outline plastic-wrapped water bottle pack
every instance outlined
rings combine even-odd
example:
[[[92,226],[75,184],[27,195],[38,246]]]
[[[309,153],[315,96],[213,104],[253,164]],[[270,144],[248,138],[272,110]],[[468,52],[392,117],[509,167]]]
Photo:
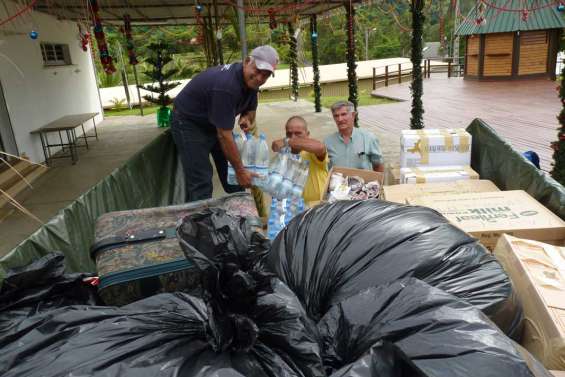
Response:
[[[283,149],[280,153],[277,153],[273,159],[269,161],[270,152],[265,136],[262,132],[258,140],[248,133],[243,139],[240,134],[234,132],[234,140],[238,148],[244,167],[248,170],[259,175],[253,179],[253,184],[277,199],[282,200],[286,198],[301,198],[309,173],[309,162],[301,159],[299,155],[292,154],[288,148]],[[237,178],[233,166],[228,163],[228,184],[237,185]]]

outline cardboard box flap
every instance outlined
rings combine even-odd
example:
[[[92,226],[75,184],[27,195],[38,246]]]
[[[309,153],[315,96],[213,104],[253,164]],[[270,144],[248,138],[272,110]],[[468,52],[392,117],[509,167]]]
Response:
[[[563,255],[564,248],[554,246],[534,241],[517,239],[513,237],[507,236],[512,248],[517,256],[524,265],[526,272],[535,283],[539,293],[548,307],[565,310],[565,259]],[[561,314],[565,317],[565,311]]]
[[[422,196],[435,195],[446,195],[462,193],[489,192],[495,192],[500,191],[495,184],[488,180],[456,180],[458,181],[444,182],[428,183],[406,184],[402,184],[390,186],[384,186],[384,198],[389,201],[406,204],[410,198],[414,198]]]

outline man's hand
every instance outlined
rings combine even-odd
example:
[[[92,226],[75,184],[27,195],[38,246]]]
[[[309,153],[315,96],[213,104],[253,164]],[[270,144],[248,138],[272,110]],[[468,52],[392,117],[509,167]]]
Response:
[[[247,115],[241,115],[239,119],[238,123],[241,129],[244,133],[248,133],[250,131],[252,124],[252,122],[249,116]]]
[[[252,186],[252,181],[253,177],[259,176],[255,173],[253,173],[248,170],[244,168],[242,169],[236,170],[236,177],[239,184],[241,186],[245,188],[248,188]]]
[[[284,139],[280,139],[278,140],[274,140],[272,143],[272,150],[275,152],[279,152],[285,145],[285,141]]]

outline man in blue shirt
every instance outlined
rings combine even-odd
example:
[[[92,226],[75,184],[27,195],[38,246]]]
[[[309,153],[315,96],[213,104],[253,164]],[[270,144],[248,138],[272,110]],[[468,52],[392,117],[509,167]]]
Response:
[[[193,77],[175,99],[173,118],[171,125],[172,135],[180,155],[187,186],[187,202],[211,198],[213,190],[212,181],[213,170],[209,160],[209,154],[213,157],[220,180],[225,191],[229,193],[238,191],[251,186],[253,174],[244,168],[232,134],[236,116],[240,114],[239,125],[245,131],[253,123],[257,106],[257,91],[274,72],[279,60],[277,52],[271,46],[261,46],[254,49],[244,62],[213,67]],[[227,183],[227,160],[231,163],[235,170],[238,183],[242,186],[232,186]]]
[[[384,172],[384,167],[382,153],[378,140],[375,135],[365,130],[353,127],[356,115],[353,104],[348,101],[337,101],[331,108],[332,114],[338,130],[337,132],[329,136],[324,140],[329,156],[331,166],[336,166],[368,170],[373,170],[379,172]]]

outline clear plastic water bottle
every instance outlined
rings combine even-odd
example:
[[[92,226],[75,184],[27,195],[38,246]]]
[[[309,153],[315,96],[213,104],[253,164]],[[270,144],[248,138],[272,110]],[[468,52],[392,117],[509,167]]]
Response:
[[[236,185],[238,184],[237,177],[235,171],[235,170],[230,162],[228,160],[228,169],[227,180],[228,184],[232,185]],[[241,134],[237,133],[233,133],[233,135],[234,141],[237,147],[240,157],[241,158],[242,158],[244,142],[243,137],[242,139]]]
[[[285,209],[283,201],[280,201],[275,198],[274,197],[271,203],[270,214],[268,222],[268,238],[272,240],[275,238],[284,226],[285,213]]]
[[[241,155],[242,162],[245,168],[251,172],[255,172],[256,150],[256,141],[251,134],[247,133],[243,148],[242,157]]]
[[[288,169],[290,162],[290,153],[279,153],[274,162],[268,184],[269,188],[269,193],[274,197],[281,200],[285,197],[283,192],[281,190],[285,175]]]
[[[267,145],[265,134],[262,133],[256,145],[255,171],[259,176],[253,179],[253,184],[258,187],[262,189],[267,189],[267,186],[269,178],[269,153],[270,155],[268,143]]]
[[[299,163],[296,159],[289,158],[286,165],[285,170],[282,172],[283,178],[282,182],[277,191],[277,195],[281,198],[288,198],[292,193],[294,179],[297,171],[299,167]]]
[[[292,190],[292,196],[295,198],[301,198],[303,193],[306,182],[308,178],[309,172],[309,161],[303,160],[300,163],[294,178],[294,184]]]

